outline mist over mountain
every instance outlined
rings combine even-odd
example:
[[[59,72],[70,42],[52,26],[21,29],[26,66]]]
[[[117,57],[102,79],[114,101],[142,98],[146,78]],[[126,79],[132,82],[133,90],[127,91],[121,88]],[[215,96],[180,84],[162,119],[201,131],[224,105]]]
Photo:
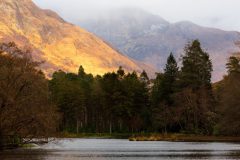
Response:
[[[22,48],[27,48],[31,50],[33,54],[33,58],[38,61],[44,61],[42,68],[46,74],[50,76],[55,71],[59,69],[71,72],[77,72],[79,66],[82,65],[88,73],[101,74],[114,71],[120,66],[121,66],[128,71],[134,71],[140,72],[144,69],[151,71],[151,69],[137,61],[129,59],[128,57],[119,53],[101,39],[81,28],[67,22],[57,15],[56,13],[49,10],[45,10],[41,9],[32,2],[32,0],[0,0],[0,42],[14,42]]]
[[[143,61],[149,64],[152,64],[161,70],[163,69],[166,59],[170,52],[172,52],[179,58],[180,58],[186,44],[193,39],[199,39],[201,42],[204,49],[209,53],[214,65],[213,81],[220,80],[225,73],[225,65],[228,57],[240,49],[234,44],[240,40],[240,33],[233,31],[225,31],[218,29],[199,26],[191,22],[185,21],[174,23],[169,22],[160,17],[136,8],[128,8],[126,9],[121,9],[101,14],[93,18],[84,19],[84,20],[76,22],[78,24],[89,31],[94,33],[108,42],[125,54],[136,60]]]

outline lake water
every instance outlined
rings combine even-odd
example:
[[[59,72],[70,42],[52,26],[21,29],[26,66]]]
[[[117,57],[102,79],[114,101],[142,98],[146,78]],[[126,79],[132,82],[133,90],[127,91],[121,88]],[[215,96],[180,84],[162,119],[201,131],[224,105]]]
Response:
[[[240,159],[240,144],[234,143],[200,143],[192,142],[194,143],[184,142],[132,142],[127,140],[109,139],[59,139],[49,143],[45,145],[39,146],[33,149],[19,149],[0,152],[0,160],[164,160],[168,159],[172,160],[191,159],[208,159],[212,160],[229,159]]]

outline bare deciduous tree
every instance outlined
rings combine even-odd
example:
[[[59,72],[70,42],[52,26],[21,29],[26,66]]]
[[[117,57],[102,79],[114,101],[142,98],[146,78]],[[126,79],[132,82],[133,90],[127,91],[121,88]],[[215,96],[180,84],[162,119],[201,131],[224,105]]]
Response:
[[[56,108],[49,99],[48,82],[45,78],[44,74],[36,68],[41,64],[38,62],[33,61],[30,55],[30,51],[23,51],[18,48],[14,43],[10,43],[6,44],[4,43],[0,45],[0,128],[1,134],[6,135],[16,135],[22,137],[43,137],[47,136],[55,130],[57,125],[57,121],[59,117],[57,113]]]

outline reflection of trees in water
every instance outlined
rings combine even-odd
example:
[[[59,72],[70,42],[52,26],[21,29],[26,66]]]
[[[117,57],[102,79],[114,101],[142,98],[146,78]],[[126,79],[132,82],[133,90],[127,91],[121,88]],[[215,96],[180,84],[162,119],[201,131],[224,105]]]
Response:
[[[122,151],[117,152],[105,151],[101,152],[101,154],[95,151],[90,152],[88,151],[81,152],[75,151],[56,151],[50,150],[52,151],[38,149],[34,150],[30,149],[28,150],[16,150],[0,152],[0,159],[3,160],[48,160],[52,159],[57,160],[70,160],[74,159],[85,160],[113,160],[126,159],[133,160],[140,159],[138,160],[152,159],[152,158],[161,160],[162,159],[173,159],[177,158],[184,159],[209,159],[213,160],[224,159],[236,159],[240,158],[240,151],[235,151],[213,150],[168,150],[157,152],[156,153],[155,150],[153,155],[152,153],[153,151],[146,151],[146,153],[142,152],[137,152],[131,153],[127,151],[123,154],[121,153]],[[66,152],[65,156],[63,156],[63,152]]]
[[[4,151],[0,152],[0,159],[3,160],[47,160],[48,155],[50,155],[50,152],[49,152],[45,150],[40,150],[36,149],[38,150],[33,149],[35,150],[29,149],[20,149],[16,150],[12,150]]]

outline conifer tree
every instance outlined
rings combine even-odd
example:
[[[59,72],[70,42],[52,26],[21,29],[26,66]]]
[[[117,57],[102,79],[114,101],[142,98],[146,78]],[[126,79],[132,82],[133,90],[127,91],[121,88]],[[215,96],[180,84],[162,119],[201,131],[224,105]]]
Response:
[[[167,132],[170,125],[170,123],[174,123],[172,121],[171,114],[172,106],[174,102],[173,95],[176,90],[176,83],[178,75],[178,68],[177,63],[172,53],[168,57],[166,66],[163,74],[158,74],[156,80],[155,80],[152,92],[152,99],[153,111],[154,111],[153,115],[153,119],[155,127],[158,130],[164,131],[165,133]]]
[[[149,81],[149,78],[145,70],[143,70],[143,71],[140,75],[140,80],[146,83],[150,82]]]
[[[184,111],[183,115],[186,115],[182,119],[185,130],[189,132],[210,134],[212,132],[212,128],[214,121],[214,106],[213,108],[214,101],[211,84],[212,63],[209,57],[208,53],[203,50],[199,41],[195,39],[193,42],[188,44],[185,48],[185,54],[182,58],[182,64],[180,80],[181,87],[181,91],[178,95],[178,106],[182,107]]]
[[[239,102],[240,96],[240,66],[240,60],[236,57],[230,57],[228,62],[226,66],[228,70],[228,75],[224,77],[224,79],[222,83],[218,89],[219,100],[218,107],[218,111],[220,112],[220,116],[218,124],[216,128],[217,128],[217,133],[222,135],[232,135],[239,136],[240,134],[240,111],[239,113],[240,107],[240,100]]]
[[[164,70],[165,71],[164,74],[164,82],[162,87],[165,89],[164,94],[166,102],[170,105],[173,103],[173,99],[172,101],[170,97],[174,92],[175,90],[176,92],[175,86],[176,88],[176,82],[178,75],[178,66],[176,61],[175,58],[172,53],[168,57],[166,66]]]
[[[227,64],[226,65],[227,70],[228,68],[228,73],[230,74],[234,72],[240,72],[240,59],[236,57],[232,56],[233,57],[230,57]]]
[[[78,74],[78,76],[82,78],[86,75],[84,74],[86,74],[84,69],[82,65],[79,67]]]
[[[181,80],[183,87],[188,87],[192,88],[197,89],[202,86],[210,86],[211,84],[211,73],[213,69],[212,68],[212,63],[207,52],[206,52],[201,48],[201,44],[198,40],[194,40],[193,42],[188,44],[185,48],[185,54],[182,58],[183,62],[182,61],[181,76]]]

